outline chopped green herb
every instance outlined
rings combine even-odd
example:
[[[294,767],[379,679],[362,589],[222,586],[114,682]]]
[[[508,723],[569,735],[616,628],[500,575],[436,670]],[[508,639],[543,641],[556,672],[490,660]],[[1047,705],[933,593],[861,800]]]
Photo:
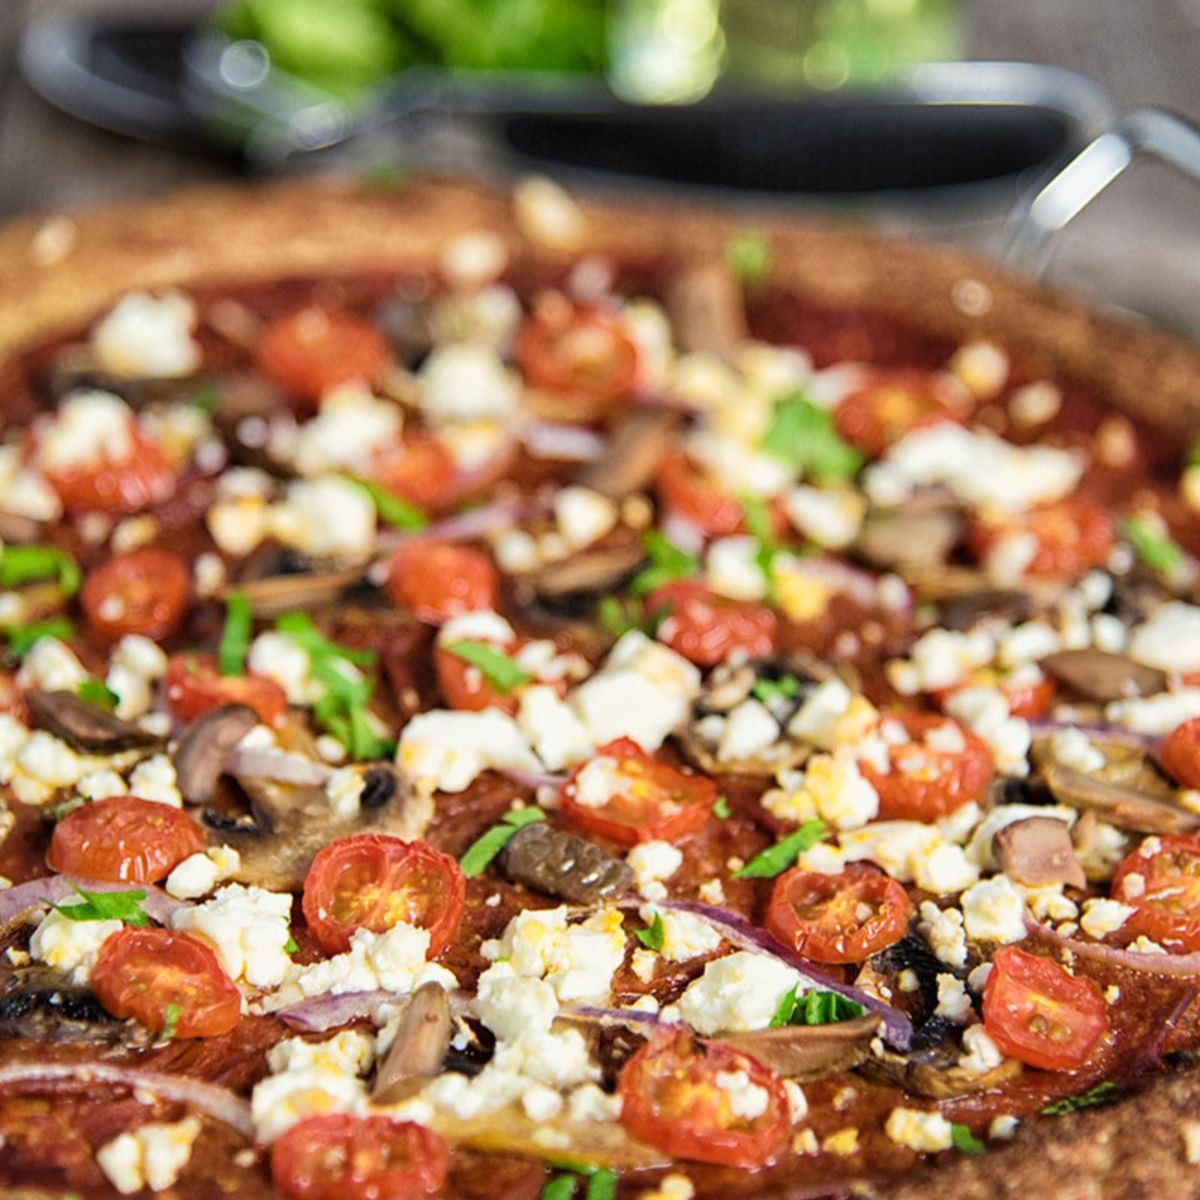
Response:
[[[1143,563],[1154,571],[1168,575],[1177,570],[1183,559],[1183,552],[1180,546],[1166,534],[1158,532],[1144,519],[1133,517],[1120,522],[1120,533],[1132,546]]]
[[[166,1040],[170,1040],[175,1036],[182,1013],[182,1006],[175,1002],[168,1002],[163,1008],[164,1022],[161,1037]]]
[[[251,611],[249,601],[244,592],[231,593],[228,599],[226,618],[218,649],[218,659],[219,671],[222,676],[239,676],[244,674],[251,633]]]
[[[825,823],[818,818],[806,822],[791,834],[764,850],[733,874],[735,878],[774,878],[793,865],[799,855],[824,838],[828,832]]]
[[[51,818],[56,822],[60,820],[74,810],[89,802],[82,797],[77,795],[59,804],[54,806],[49,810]]]
[[[415,532],[425,528],[428,523],[427,515],[395,493],[371,480],[356,476],[347,476],[348,481],[354,484],[368,494],[375,506],[379,519],[386,524],[405,531]]]
[[[747,530],[756,542],[755,560],[770,588],[772,580],[772,567],[775,558],[781,549],[775,538],[770,514],[766,504],[760,497],[745,497],[742,502]]]
[[[657,529],[648,529],[643,536],[643,543],[651,564],[642,569],[631,582],[630,587],[635,595],[643,596],[665,584],[694,575],[699,571],[699,562],[696,557],[673,543]]]
[[[719,819],[727,819],[731,814],[731,809],[727,798],[723,795],[719,795],[713,807],[713,814]]]
[[[524,669],[511,657],[483,643],[466,640],[446,644],[443,649],[480,670],[491,684],[506,694],[519,685],[530,682],[533,678],[532,673]]]
[[[73,595],[79,588],[81,580],[80,570],[74,558],[68,553],[56,547],[36,545],[5,546],[0,553],[0,587],[11,588],[42,579],[57,578],[61,590],[67,595]]]
[[[411,171],[407,165],[394,162],[379,162],[366,167],[361,171],[359,178],[364,189],[383,195],[394,195],[404,190],[411,184],[412,178]]]
[[[289,935],[289,936],[284,946],[284,952],[290,955],[294,954],[298,951],[299,947],[293,936]]]
[[[635,931],[635,936],[642,946],[653,951],[658,951],[662,949],[665,939],[665,932],[663,919],[661,913],[656,912],[648,927]]]
[[[786,673],[777,680],[765,679],[757,679],[751,689],[751,694],[761,702],[765,703],[774,698],[792,699],[800,695],[801,689],[800,681],[796,677]]]
[[[1188,452],[1187,463],[1190,466],[1200,466],[1200,442],[1193,443]]]
[[[515,809],[505,814],[501,821],[489,829],[469,847],[459,861],[464,875],[470,878],[480,875],[508,843],[517,831],[524,826],[545,819],[545,813],[535,805],[520,809]]]
[[[314,658],[343,658],[357,666],[364,667],[373,665],[377,657],[374,652],[342,646],[324,637],[316,628],[306,613],[297,611],[283,614],[276,621],[276,630],[286,634]]]
[[[617,639],[629,631],[642,629],[644,610],[640,601],[632,597],[624,598],[613,595],[607,595],[601,599],[598,608],[598,616],[604,630]]]
[[[120,920],[131,926],[144,926],[149,924],[149,916],[140,908],[140,902],[146,899],[146,892],[142,890],[99,892],[90,892],[73,883],[71,887],[82,899],[81,903],[50,905],[60,914],[72,921]]]
[[[36,642],[43,638],[50,637],[66,640],[74,636],[75,630],[73,624],[64,617],[55,617],[21,626],[7,625],[1,630],[9,642],[8,649],[13,658],[21,659],[26,655]]]
[[[219,396],[216,384],[211,382],[206,382],[187,399],[189,404],[207,414],[211,415],[215,412],[218,405]]]
[[[579,1177],[573,1174],[563,1174],[555,1177],[546,1184],[541,1193],[541,1200],[571,1200]]]
[[[954,1122],[951,1126],[951,1136],[954,1147],[964,1154],[976,1156],[986,1153],[986,1148],[983,1142],[976,1138],[965,1125]]]
[[[825,1025],[858,1018],[864,1015],[865,1010],[861,1004],[832,991],[821,989],[802,991],[799,985],[795,985],[782,999],[770,1023],[771,1027]]]
[[[78,684],[77,695],[84,701],[97,707],[110,711],[116,708],[119,701],[119,695],[100,680],[87,679]]]
[[[599,1169],[590,1174],[586,1190],[586,1200],[614,1200],[616,1193],[617,1173],[609,1169]]]
[[[1040,1109],[1041,1115],[1059,1115],[1106,1103],[1116,1098],[1117,1085],[1109,1081],[1103,1081],[1082,1093],[1062,1098],[1047,1105]]]
[[[768,275],[771,265],[771,251],[766,239],[756,232],[744,231],[732,238],[727,247],[727,261],[730,269],[745,287],[752,288],[763,283]]]
[[[776,402],[770,424],[761,441],[761,449],[802,472],[804,476],[818,483],[840,482],[852,477],[865,461],[860,452],[843,441],[837,433],[830,415],[799,393],[795,393]]]

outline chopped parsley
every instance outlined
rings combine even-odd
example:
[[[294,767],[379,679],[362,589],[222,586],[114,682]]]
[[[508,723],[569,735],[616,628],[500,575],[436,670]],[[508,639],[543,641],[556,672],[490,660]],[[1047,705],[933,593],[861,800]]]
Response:
[[[43,579],[56,578],[62,593],[72,595],[79,590],[81,579],[80,570],[74,558],[68,553],[56,547],[37,545],[5,546],[0,553],[0,587],[12,588]]]
[[[483,643],[466,640],[461,640],[442,646],[446,651],[480,670],[491,684],[506,695],[516,687],[529,682],[534,678],[533,674],[522,667],[511,657]]]
[[[541,1192],[541,1200],[570,1200],[581,1176],[587,1179],[585,1200],[614,1200],[616,1194],[617,1172],[588,1165],[576,1165],[564,1162],[549,1164],[564,1173],[556,1176],[547,1183]]]
[[[773,1028],[789,1026],[809,1026],[831,1024],[863,1017],[865,1010],[861,1004],[832,991],[820,989],[801,991],[801,985],[795,985],[782,999],[770,1023]]]
[[[661,604],[648,614],[641,600],[634,597],[621,597],[609,595],[601,599],[598,608],[598,616],[601,624],[612,637],[618,638],[633,630],[645,632],[649,637],[654,637],[662,623],[670,613],[671,605]]]
[[[800,695],[801,691],[800,681],[794,675],[786,674],[775,680],[767,679],[757,679],[751,689],[751,693],[755,699],[765,703],[775,698],[792,699]]]
[[[733,874],[735,878],[774,878],[793,865],[800,854],[809,849],[826,836],[828,831],[824,822],[818,818],[803,823],[797,830],[761,852]]]
[[[1200,466],[1200,442],[1194,442],[1189,449],[1187,457],[1187,464],[1190,466]]]
[[[731,814],[731,809],[727,798],[723,795],[719,795],[713,807],[713,814],[719,819],[727,819]]]
[[[645,928],[635,931],[635,936],[642,946],[650,950],[659,951],[663,948],[665,937],[665,931],[663,919],[661,913],[656,912],[650,924]]]
[[[166,1041],[175,1037],[179,1022],[182,1015],[182,1006],[175,1002],[168,1002],[163,1009],[164,1022],[161,1035]]]
[[[219,396],[217,387],[212,381],[204,384],[188,397],[187,403],[207,414],[211,415],[215,412],[218,405]]]
[[[986,1153],[986,1147],[982,1141],[975,1137],[965,1125],[957,1123],[951,1123],[951,1135],[953,1146],[961,1152],[968,1155],[977,1156]]]
[[[222,676],[239,676],[244,674],[251,633],[251,611],[249,601],[245,593],[239,591],[229,595],[225,622],[218,648],[218,661],[219,671]]]
[[[290,955],[296,953],[299,949],[298,945],[293,936],[289,933],[288,938],[284,946],[284,952]]]
[[[463,874],[469,878],[479,876],[504,848],[519,829],[525,826],[545,819],[545,812],[536,806],[529,806],[524,808],[512,810],[504,815],[499,823],[491,827],[474,842],[461,857],[460,864]]]
[[[697,557],[673,543],[661,531],[651,528],[644,533],[643,542],[650,563],[635,576],[630,585],[635,595],[643,596],[668,583],[694,576],[699,570],[699,561]]]
[[[408,532],[418,532],[428,525],[428,516],[421,510],[390,490],[371,480],[356,476],[344,477],[366,493],[374,503],[379,519],[386,524]]]
[[[761,234],[751,231],[743,231],[730,240],[726,248],[727,263],[735,276],[745,287],[752,288],[765,282],[771,267],[771,252],[769,244]]]
[[[51,904],[52,908],[66,918],[73,921],[119,920],[128,925],[141,927],[149,924],[150,919],[140,906],[141,901],[146,900],[146,892],[142,890],[99,892],[91,892],[71,882],[72,889],[82,898],[82,902],[69,904]]]
[[[607,1168],[593,1171],[589,1176],[586,1191],[586,1200],[614,1200],[616,1193],[617,1173]]]
[[[741,501],[747,529],[756,543],[755,561],[767,582],[769,590],[772,585],[772,566],[781,549],[775,538],[769,511],[765,502],[760,497],[746,497]]]
[[[1120,533],[1132,546],[1141,561],[1152,570],[1168,575],[1177,570],[1183,561],[1184,553],[1180,546],[1166,534],[1157,531],[1144,518],[1132,517],[1120,522]]]
[[[21,659],[30,651],[35,643],[43,638],[50,637],[66,640],[74,636],[75,631],[73,623],[60,615],[46,620],[18,626],[10,625],[4,626],[2,632],[8,640],[8,651],[13,658]]]
[[[1116,1099],[1117,1085],[1109,1081],[1102,1081],[1083,1093],[1065,1097],[1046,1105],[1039,1110],[1042,1115],[1061,1115],[1081,1109],[1104,1104]]]
[[[836,431],[830,414],[811,402],[802,393],[796,392],[777,402],[769,425],[761,441],[761,448],[774,457],[801,471],[806,478],[818,483],[842,482],[854,476],[865,460],[859,451],[842,440]]]
[[[80,699],[96,707],[110,711],[114,710],[119,702],[119,696],[102,681],[88,679],[81,682],[77,688],[77,694]]]

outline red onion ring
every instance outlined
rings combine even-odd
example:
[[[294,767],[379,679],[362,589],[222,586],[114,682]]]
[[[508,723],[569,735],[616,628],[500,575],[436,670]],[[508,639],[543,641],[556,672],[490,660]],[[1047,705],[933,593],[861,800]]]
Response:
[[[1077,957],[1147,974],[1166,976],[1195,978],[1200,977],[1200,952],[1178,955],[1167,953],[1140,953],[1112,946],[1102,942],[1090,942],[1061,934],[1048,926],[1027,919],[1026,924],[1031,933],[1052,945]]]
[[[499,767],[499,772],[515,782],[531,789],[535,790],[541,787],[549,787],[557,789],[563,785],[567,778],[567,774],[531,770],[518,767]]]
[[[186,1104],[228,1125],[249,1139],[254,1137],[254,1127],[248,1103],[223,1087],[190,1077],[171,1075],[101,1062],[70,1063],[16,1063],[0,1068],[0,1092],[13,1085],[38,1082],[77,1081],[81,1083],[100,1082],[142,1089],[164,1100]]]
[[[150,917],[162,924],[168,924],[173,914],[180,909],[191,907],[188,902],[177,900],[158,887],[145,884],[91,880],[63,875],[55,875],[28,881],[0,893],[0,928],[23,913],[35,908],[44,902],[55,903],[77,896],[72,884],[91,892],[103,892],[141,890],[147,894],[141,906]]]
[[[298,754],[275,750],[234,748],[226,758],[225,769],[230,774],[268,780],[300,786],[323,786],[332,772],[329,767]]]
[[[661,521],[661,532],[665,538],[689,554],[698,554],[703,550],[706,538],[703,530],[685,517],[668,510],[663,515]]]
[[[1156,751],[1162,739],[1156,735],[1135,733],[1121,726],[1105,724],[1083,724],[1042,718],[1029,721],[1030,726],[1035,736],[1051,736],[1059,732],[1078,731],[1086,736],[1113,742],[1152,753]]]
[[[594,462],[603,455],[607,442],[603,436],[586,427],[546,422],[531,422],[520,429],[520,436],[527,452],[534,458],[575,462]]]
[[[504,531],[511,528],[522,518],[536,511],[536,505],[525,497],[493,503],[434,522],[418,532],[406,533],[390,530],[381,532],[376,539],[380,551],[391,551],[407,543],[427,541],[465,541]]]
[[[402,1002],[408,998],[382,989],[362,992],[352,992],[336,995],[326,994],[306,999],[277,1010],[273,1013],[291,1028],[304,1032],[322,1032],[348,1024],[356,1020],[372,1019],[381,1004]]]

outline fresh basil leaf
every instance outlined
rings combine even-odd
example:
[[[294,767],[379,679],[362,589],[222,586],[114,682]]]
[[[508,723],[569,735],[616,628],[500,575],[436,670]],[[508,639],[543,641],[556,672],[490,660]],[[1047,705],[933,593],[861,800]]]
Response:
[[[586,1191],[586,1200],[615,1200],[618,1174],[610,1169],[600,1169],[595,1171],[589,1176]]]
[[[290,955],[296,953],[299,949],[298,945],[293,936],[290,934],[284,946],[284,952]]]
[[[660,951],[663,947],[665,939],[665,931],[663,919],[661,913],[656,912],[649,926],[639,930],[635,931],[635,936],[642,946],[653,951]]]
[[[480,670],[491,684],[506,695],[516,687],[531,681],[535,677],[509,656],[483,643],[466,640],[460,640],[440,647]]]
[[[545,819],[545,812],[536,806],[528,806],[521,809],[515,809],[505,814],[499,823],[491,827],[474,842],[460,858],[460,867],[467,878],[479,876],[507,844],[518,830],[524,826]]]
[[[169,1040],[175,1037],[180,1019],[182,1015],[182,1006],[175,1002],[168,1002],[164,1007],[164,1023],[161,1035],[164,1040]]]
[[[71,887],[82,898],[82,902],[70,904],[51,904],[52,908],[71,921],[121,920],[128,925],[141,927],[150,924],[149,916],[140,908],[140,902],[146,899],[146,892],[141,890],[102,892],[90,892],[73,883]]]
[[[770,1023],[771,1027],[826,1025],[859,1018],[866,1011],[861,1004],[832,991],[820,989],[801,990],[801,985],[795,985],[782,999]]]
[[[599,601],[598,616],[602,627],[614,638],[618,638],[630,631],[643,629],[644,611],[640,601],[633,597],[624,598],[613,595],[606,595]]]
[[[218,390],[215,383],[207,382],[189,397],[187,402],[194,407],[209,415],[213,414],[217,409],[219,398]]]
[[[226,619],[218,648],[218,661],[219,671],[222,676],[239,676],[244,674],[252,626],[249,600],[245,593],[239,591],[230,594],[227,603]]]
[[[1183,561],[1184,553],[1180,546],[1166,534],[1158,532],[1143,518],[1131,517],[1121,522],[1119,528],[1121,535],[1131,544],[1141,561],[1152,570],[1168,575],[1177,570]]]
[[[1116,1099],[1117,1085],[1110,1081],[1103,1081],[1080,1094],[1065,1097],[1044,1106],[1039,1110],[1042,1115],[1060,1115],[1081,1109],[1104,1104]]]
[[[4,546],[0,554],[0,588],[14,588],[30,582],[56,577],[63,594],[72,595],[79,590],[81,575],[75,559],[68,553],[54,546],[32,545]]]
[[[790,674],[785,674],[776,680],[766,679],[757,679],[751,689],[751,694],[761,702],[765,703],[774,698],[792,699],[800,695],[801,687],[799,680]]]
[[[651,528],[643,536],[643,545],[651,563],[639,572],[631,582],[630,587],[635,596],[643,596],[668,583],[695,575],[699,570],[699,561],[697,557],[671,542],[661,531]]]
[[[310,677],[324,685],[328,692],[349,706],[362,706],[368,703],[373,693],[373,681],[358,672],[352,663],[340,658],[330,656],[312,659],[310,666]]]
[[[795,831],[760,853],[733,874],[735,878],[774,878],[794,864],[799,855],[824,838],[828,831],[824,822],[818,818],[804,823]]]
[[[396,746],[395,742],[377,733],[364,707],[352,706],[348,710],[350,733],[350,744],[349,749],[353,758],[359,761],[365,761],[389,758],[395,753]]]
[[[54,617],[46,620],[19,626],[8,625],[3,627],[4,636],[8,639],[8,651],[14,658],[21,659],[26,655],[36,642],[49,636],[66,641],[74,636],[75,630],[73,623],[62,617]]]
[[[386,524],[410,532],[416,532],[425,528],[428,524],[429,519],[425,513],[395,493],[371,480],[356,476],[344,477],[365,492],[371,499],[375,506],[379,519]]]
[[[795,393],[776,402],[769,426],[761,441],[761,448],[769,454],[803,473],[805,477],[819,483],[840,482],[850,478],[859,470],[865,460],[861,453],[841,439],[837,433],[830,414],[806,399],[802,393]]]
[[[374,665],[377,657],[374,652],[342,646],[329,640],[317,630],[306,612],[288,612],[277,618],[275,627],[278,631],[286,634],[309,653],[314,659],[331,658],[342,658],[362,668]]]
[[[108,711],[114,710],[119,702],[119,695],[100,680],[88,679],[81,682],[77,688],[77,695],[85,702]]]
[[[951,1136],[954,1147],[964,1154],[975,1156],[983,1155],[987,1151],[984,1143],[975,1137],[966,1126],[958,1123],[952,1123],[951,1128]]]
[[[723,795],[719,795],[713,807],[713,814],[719,819],[727,819],[731,814],[731,809],[727,798]]]
[[[799,985],[794,985],[782,997],[769,1024],[771,1028],[782,1028],[790,1025],[797,1006]]]
[[[738,234],[729,241],[726,250],[727,263],[735,276],[745,287],[751,288],[761,285],[766,279],[771,267],[771,253],[769,245],[762,235],[752,231],[745,231]]]
[[[82,797],[77,795],[53,807],[48,811],[53,821],[57,822],[74,810],[89,802]]]

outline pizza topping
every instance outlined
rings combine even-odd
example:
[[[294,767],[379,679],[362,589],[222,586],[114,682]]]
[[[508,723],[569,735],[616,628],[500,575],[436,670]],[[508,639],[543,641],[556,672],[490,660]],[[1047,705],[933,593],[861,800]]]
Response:
[[[43,691],[37,688],[29,688],[24,695],[34,723],[63,740],[76,751],[93,754],[113,754],[120,751],[161,745],[162,739],[132,722],[126,721],[70,691]]]
[[[435,982],[428,982],[417,989],[402,1010],[390,1047],[379,1066],[371,1094],[372,1102],[379,1104],[394,1103],[412,1094],[439,1073],[450,1045],[453,1030],[451,1011],[445,990]]]

